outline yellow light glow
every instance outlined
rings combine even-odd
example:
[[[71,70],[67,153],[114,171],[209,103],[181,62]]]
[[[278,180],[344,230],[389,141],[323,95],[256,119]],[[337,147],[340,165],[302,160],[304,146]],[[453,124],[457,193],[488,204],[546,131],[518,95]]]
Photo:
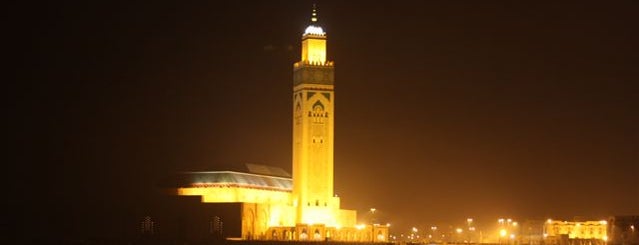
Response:
[[[320,38],[309,37],[303,39],[302,44],[302,55],[301,60],[312,64],[326,64],[326,39]]]
[[[607,225],[607,221],[603,220],[602,221],[601,219],[600,224],[605,225]]]
[[[499,233],[501,237],[505,237],[507,235],[507,231],[505,229],[501,229]]]
[[[458,234],[463,232],[463,230],[461,228],[457,228],[456,231]]]
[[[510,237],[510,239],[514,239],[515,238],[515,234],[511,234]]]
[[[358,224],[357,226],[356,224],[356,229],[361,230],[365,228],[365,225],[363,224]]]
[[[605,234],[602,238],[603,241],[608,241],[608,236],[606,235]]]

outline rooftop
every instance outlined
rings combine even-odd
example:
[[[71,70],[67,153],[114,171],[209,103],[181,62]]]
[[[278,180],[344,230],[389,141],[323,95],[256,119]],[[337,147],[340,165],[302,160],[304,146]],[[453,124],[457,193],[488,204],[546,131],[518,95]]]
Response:
[[[293,186],[292,182],[291,175],[281,168],[270,166],[255,164],[244,164],[245,171],[219,170],[221,171],[193,171],[176,173],[163,181],[162,186],[169,188],[202,187],[240,187],[284,191],[291,191]]]

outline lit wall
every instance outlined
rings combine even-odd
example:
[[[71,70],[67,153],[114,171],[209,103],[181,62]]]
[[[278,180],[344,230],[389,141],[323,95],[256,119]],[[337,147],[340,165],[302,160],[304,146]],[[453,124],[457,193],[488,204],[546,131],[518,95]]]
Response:
[[[313,64],[324,64],[326,61],[326,40],[324,36],[308,35],[314,38],[304,38],[302,42],[302,58],[301,56],[302,61],[307,61]]]
[[[591,221],[579,222],[557,221],[547,221],[544,226],[544,236],[552,238],[553,237],[557,237],[563,235],[567,235],[569,239],[592,239],[607,240],[607,221]]]
[[[177,192],[178,195],[193,196],[202,196],[202,202],[209,203],[239,203],[243,202],[250,203],[259,203],[280,204],[285,205],[290,203],[290,192],[258,189],[254,188],[232,187],[190,187],[186,188],[178,188]]]

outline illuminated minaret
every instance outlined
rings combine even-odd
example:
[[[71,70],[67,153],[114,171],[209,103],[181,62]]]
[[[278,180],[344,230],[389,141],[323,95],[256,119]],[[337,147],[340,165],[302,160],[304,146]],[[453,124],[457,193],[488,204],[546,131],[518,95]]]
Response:
[[[317,224],[336,225],[335,210],[339,208],[339,199],[333,196],[333,157],[334,135],[334,64],[326,59],[326,34],[318,24],[317,12],[314,5],[310,24],[302,35],[302,44],[301,61],[294,63],[293,114],[293,187],[292,198],[297,210],[296,222],[306,224]]]

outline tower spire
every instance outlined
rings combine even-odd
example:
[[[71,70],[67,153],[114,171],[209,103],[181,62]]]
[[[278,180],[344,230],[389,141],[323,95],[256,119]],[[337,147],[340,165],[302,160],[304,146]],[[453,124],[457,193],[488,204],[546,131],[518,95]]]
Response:
[[[318,16],[317,11],[316,4],[313,4],[313,6],[311,16],[311,21],[309,25],[306,29],[304,33],[304,36],[308,34],[321,36],[325,35],[324,31],[323,30],[319,25],[318,20]]]
[[[311,17],[311,24],[313,24],[317,23],[318,19],[317,14],[316,4],[314,3],[313,5]]]

